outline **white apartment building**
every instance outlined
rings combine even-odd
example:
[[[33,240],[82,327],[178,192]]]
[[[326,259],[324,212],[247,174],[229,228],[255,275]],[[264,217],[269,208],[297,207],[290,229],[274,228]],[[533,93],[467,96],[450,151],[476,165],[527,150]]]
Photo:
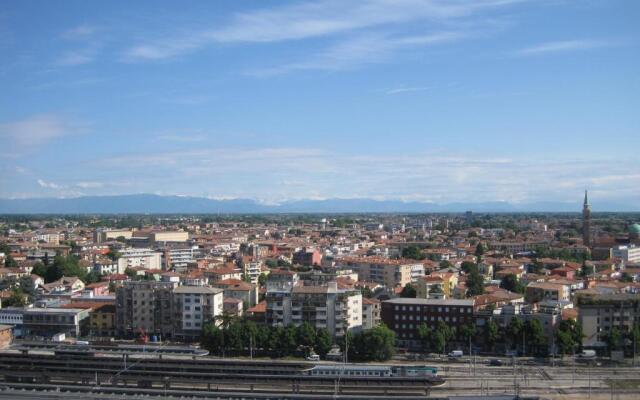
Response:
[[[293,288],[291,294],[291,323],[298,326],[307,321],[317,329],[327,329],[335,337],[341,337],[349,330],[360,330],[362,326],[362,297],[361,292],[338,289],[336,282],[330,282],[325,286],[298,286]]]
[[[256,284],[258,283],[258,279],[262,271],[261,264],[260,262],[249,262],[244,264],[244,272],[249,278],[251,283]]]
[[[184,340],[195,340],[200,337],[204,324],[210,321],[214,321],[217,316],[222,315],[223,311],[223,290],[204,286],[180,286],[174,289],[174,306],[176,313],[177,326],[175,337]]]
[[[120,251],[121,256],[118,260],[118,269],[123,271],[127,268],[141,267],[147,269],[161,269],[161,253],[147,248],[130,248],[128,249],[124,249]]]
[[[197,258],[201,257],[203,251],[197,246],[189,246],[191,247],[175,248],[168,248],[163,250],[162,257],[162,264],[165,269],[185,269],[189,263],[195,262]]]
[[[640,247],[633,245],[623,245],[617,246],[611,249],[611,258],[619,258],[626,263],[636,263],[640,262]]]

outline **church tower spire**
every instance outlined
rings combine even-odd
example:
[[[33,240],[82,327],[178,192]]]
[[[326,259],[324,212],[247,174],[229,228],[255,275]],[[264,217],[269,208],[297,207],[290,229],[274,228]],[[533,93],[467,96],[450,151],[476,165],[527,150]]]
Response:
[[[591,212],[591,208],[588,201],[588,194],[586,189],[585,192],[584,201],[582,213],[583,221],[583,244],[588,247],[591,247],[590,220]]]

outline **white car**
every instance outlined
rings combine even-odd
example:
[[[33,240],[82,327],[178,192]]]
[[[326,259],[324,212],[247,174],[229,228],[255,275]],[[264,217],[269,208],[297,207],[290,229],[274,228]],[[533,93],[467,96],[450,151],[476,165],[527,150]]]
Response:
[[[307,359],[305,360],[310,361],[320,361],[320,356],[316,354],[311,354],[305,358]]]
[[[463,351],[461,350],[453,350],[447,355],[450,357],[455,358],[462,357],[463,355]]]

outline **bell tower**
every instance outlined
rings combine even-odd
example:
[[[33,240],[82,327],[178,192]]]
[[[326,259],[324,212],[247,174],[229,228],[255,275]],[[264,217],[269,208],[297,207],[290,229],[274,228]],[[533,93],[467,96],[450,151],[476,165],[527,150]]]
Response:
[[[590,223],[591,209],[590,205],[588,201],[588,197],[587,190],[585,190],[584,202],[583,207],[582,213],[583,221],[583,244],[588,247],[592,247],[591,246]]]

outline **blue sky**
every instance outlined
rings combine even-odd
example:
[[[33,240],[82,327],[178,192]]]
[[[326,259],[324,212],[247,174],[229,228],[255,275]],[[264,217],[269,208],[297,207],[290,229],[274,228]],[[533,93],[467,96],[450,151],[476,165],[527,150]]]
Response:
[[[0,17],[0,197],[66,197],[101,194],[148,193],[190,195],[217,198],[252,198],[271,203],[289,199],[362,197],[433,202],[479,201],[579,201],[585,187],[590,189],[592,200],[640,201],[640,1],[488,0],[484,1],[384,0],[292,2],[260,1],[103,1],[2,1]]]

